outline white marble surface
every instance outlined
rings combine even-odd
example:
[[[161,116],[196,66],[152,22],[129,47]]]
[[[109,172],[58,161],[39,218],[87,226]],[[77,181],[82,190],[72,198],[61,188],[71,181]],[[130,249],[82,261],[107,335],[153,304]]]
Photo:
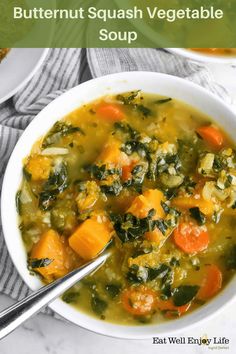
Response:
[[[163,354],[174,354],[178,349],[183,354],[196,353],[196,354],[215,352],[236,353],[236,300],[228,306],[218,315],[212,319],[206,321],[190,330],[177,334],[178,337],[182,336],[199,338],[206,335],[208,338],[215,337],[227,337],[230,341],[229,345],[224,348],[216,346],[214,348],[201,345],[172,345],[168,344],[164,345],[153,345],[152,340],[138,341],[133,341],[121,340],[100,336],[78,327],[69,323],[54,319],[48,316],[40,314],[26,322],[23,326],[7,337],[0,342],[0,354],[33,354],[110,354],[133,353],[140,354],[145,352],[149,354],[161,352]],[[211,65],[211,69],[216,81],[225,86],[229,91],[236,110],[236,68],[225,66]],[[11,304],[12,300],[5,296],[0,295],[0,310]]]

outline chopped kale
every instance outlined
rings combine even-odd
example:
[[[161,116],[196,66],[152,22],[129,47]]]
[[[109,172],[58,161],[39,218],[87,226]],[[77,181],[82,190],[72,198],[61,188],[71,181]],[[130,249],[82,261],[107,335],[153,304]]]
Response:
[[[48,179],[43,186],[43,189],[39,196],[39,207],[43,210],[49,210],[52,208],[53,204],[57,198],[57,196],[65,190],[68,186],[68,175],[67,168],[64,162],[55,168],[55,169],[50,175]]]
[[[118,130],[125,134],[131,139],[132,139],[136,140],[140,135],[140,133],[133,128],[127,123],[123,122],[115,122],[114,125],[115,130]]]
[[[71,291],[73,290],[69,290],[65,292],[62,296],[62,300],[67,303],[76,303],[80,294],[79,292]]]
[[[104,193],[108,195],[113,195],[118,196],[122,190],[123,188],[123,187],[120,180],[113,180],[115,181],[111,184],[105,184],[100,186],[101,191]]]
[[[113,224],[115,230],[118,236],[122,242],[126,242],[141,238],[147,231],[153,231],[156,227],[161,231],[164,236],[167,230],[176,226],[180,215],[180,212],[173,208],[168,208],[168,216],[165,220],[161,219],[153,220],[153,217],[156,213],[155,209],[151,209],[148,214],[146,218],[138,218],[130,213],[127,213],[123,215],[116,214],[111,214],[110,217]],[[167,205],[165,205],[166,211],[167,209]]]
[[[146,118],[151,115],[152,115],[152,113],[151,109],[141,104],[137,104],[136,107],[137,111],[138,111]]]
[[[181,214],[181,212],[174,208],[169,206],[168,204],[162,201],[161,200],[161,205],[165,213],[171,216],[175,219],[177,219],[173,221],[175,222],[176,224],[177,220]],[[176,225],[172,225],[173,220],[171,220],[171,217],[168,221],[167,219],[166,222],[170,222],[172,223],[166,225],[170,226],[174,226]]]
[[[160,230],[163,235],[165,235],[166,232],[168,228],[168,226],[166,222],[167,221],[161,220],[163,219],[159,219],[155,221],[155,226]]]
[[[159,266],[155,268],[149,268],[148,271],[148,280],[152,281],[153,280],[157,278],[162,279],[167,275],[170,271],[171,270],[169,266],[163,263]]]
[[[120,284],[110,283],[105,286],[105,289],[110,298],[114,299],[114,298],[118,296],[121,291],[122,287]]]
[[[116,175],[120,176],[122,172],[121,173],[121,169],[114,168],[110,169],[107,169],[105,164],[104,164],[100,166],[94,164],[87,167],[86,169],[90,174],[91,178],[94,178],[101,181],[104,180],[106,180],[108,176],[112,175]]]
[[[178,192],[178,189],[176,188],[169,188],[164,190],[164,194],[168,201],[169,200],[170,200],[177,196]]]
[[[173,257],[172,257],[170,261],[170,265],[173,267],[176,267],[180,266],[180,262],[177,258]]]
[[[172,291],[171,286],[173,283],[174,278],[174,274],[171,268],[168,265],[168,270],[161,280],[161,293],[162,297],[168,298],[172,295]]]
[[[192,194],[194,189],[195,188],[197,183],[190,178],[192,177],[186,176],[185,175],[184,180],[181,186],[181,187],[185,189],[185,190],[188,194]]]
[[[149,152],[147,147],[146,144],[143,143],[138,141],[132,140],[133,141],[128,141],[124,144],[123,145],[121,149],[124,152],[128,155],[130,155],[134,153],[135,152],[143,158],[147,156]]]
[[[216,173],[221,171],[226,168],[226,165],[221,157],[217,155],[215,155],[213,165],[213,169]]]
[[[144,267],[133,264],[129,269],[129,270],[126,276],[127,280],[132,284],[139,283],[145,283],[151,281],[155,279],[164,279],[172,269],[169,266],[165,264],[161,264],[161,265],[155,268],[148,267]]]
[[[38,259],[34,258],[30,259],[29,258],[28,265],[29,269],[32,269],[45,267],[49,265],[53,262],[53,259],[45,258]]]
[[[236,271],[236,244],[233,245],[233,246],[226,255],[225,259],[226,267],[229,270],[235,269]]]
[[[166,203],[162,201],[161,200],[161,204],[162,208],[167,215],[170,211],[170,208],[167,203]]]
[[[74,133],[79,132],[84,135],[84,133],[82,129],[78,127],[73,126],[70,124],[63,122],[59,121],[54,124],[54,125],[44,139],[42,143],[42,147],[45,148],[56,143],[57,143],[60,138]]]
[[[140,91],[141,90],[137,90],[137,91],[130,92],[128,95],[124,95],[120,94],[116,96],[117,100],[121,102],[125,105],[129,106],[133,109],[135,109],[142,114],[145,118],[151,115],[152,113],[151,109],[141,104],[136,103],[132,102],[137,98]]]
[[[158,176],[159,175],[165,172],[168,172],[168,170],[171,164],[173,166],[176,172],[178,172],[180,169],[182,165],[179,157],[178,154],[165,154],[167,155],[158,157],[156,168],[156,172]]]
[[[116,96],[117,100],[121,102],[125,105],[129,105],[133,103],[133,101],[138,95],[140,91],[141,90],[136,90],[138,91],[133,91],[128,94],[124,95],[120,94]]]
[[[173,302],[175,306],[182,306],[188,303],[194,299],[199,289],[199,286],[198,286],[183,285],[178,287],[173,290]]]
[[[161,222],[160,220],[154,221],[152,218],[155,212],[154,209],[150,210],[147,217],[141,219],[136,217],[130,213],[127,213],[123,215],[116,214],[118,215],[112,214],[110,216],[115,230],[118,236],[122,242],[126,242],[141,238],[147,231],[153,231],[156,225],[156,222]]]
[[[160,99],[155,101],[154,103],[158,105],[161,105],[169,102],[172,101],[172,98],[167,98],[165,99]]]
[[[145,177],[146,171],[144,166],[140,165],[136,165],[133,169],[131,173],[132,173],[132,185],[135,186],[142,185],[143,182]]]
[[[129,283],[134,284],[140,283],[144,283],[147,281],[148,277],[148,269],[145,267],[140,267],[137,265],[133,264],[129,269],[128,274],[127,272],[126,277],[129,282]]]
[[[96,294],[92,294],[91,301],[91,307],[95,314],[96,313],[98,315],[102,315],[107,308],[108,306],[107,302],[102,299]]]
[[[190,216],[196,220],[199,225],[202,225],[206,223],[206,216],[200,211],[199,207],[194,207],[189,209],[190,215]]]
[[[15,201],[16,205],[16,209],[19,215],[21,215],[22,209],[21,194],[22,193],[20,189],[16,194]]]
[[[231,175],[227,175],[226,177],[226,181],[224,185],[225,188],[229,188],[232,184],[233,178]]]

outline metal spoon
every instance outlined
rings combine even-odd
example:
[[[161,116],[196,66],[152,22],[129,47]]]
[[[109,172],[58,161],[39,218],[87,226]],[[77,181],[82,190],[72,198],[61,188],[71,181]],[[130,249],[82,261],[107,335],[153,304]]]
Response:
[[[63,277],[49,284],[44,286],[27,297],[7,308],[0,313],[0,339],[1,339],[9,334],[29,318],[37,313],[44,307],[50,303],[68,289],[80,280],[95,270],[103,264],[107,259],[110,255],[111,251],[106,247],[105,251],[100,253],[97,258],[96,258],[77,269],[74,270]]]

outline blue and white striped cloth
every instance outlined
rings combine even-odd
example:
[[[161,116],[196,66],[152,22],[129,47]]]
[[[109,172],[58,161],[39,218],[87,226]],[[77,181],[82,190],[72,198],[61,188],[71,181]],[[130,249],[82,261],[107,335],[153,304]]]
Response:
[[[27,85],[20,90],[13,98],[0,105],[0,187],[1,185],[4,171],[10,155],[16,143],[22,132],[34,118],[47,104],[58,96],[63,92],[89,79],[112,73],[127,71],[151,71],[165,73],[185,78],[207,88],[227,101],[229,99],[225,90],[221,87],[214,83],[209,71],[203,65],[192,63],[183,58],[177,57],[163,50],[149,49],[51,49],[44,63],[40,69]],[[18,274],[12,263],[7,251],[0,224],[0,292],[9,295],[15,299],[19,299],[29,294],[29,290]]]

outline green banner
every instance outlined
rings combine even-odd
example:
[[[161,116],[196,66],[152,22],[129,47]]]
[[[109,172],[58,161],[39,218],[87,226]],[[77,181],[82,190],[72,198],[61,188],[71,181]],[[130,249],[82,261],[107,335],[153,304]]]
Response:
[[[236,0],[127,0],[99,0],[95,1],[89,0],[0,0],[0,48],[11,47],[64,47],[68,48],[75,47],[167,47],[202,48],[212,47],[217,48],[229,48],[236,47]]]

